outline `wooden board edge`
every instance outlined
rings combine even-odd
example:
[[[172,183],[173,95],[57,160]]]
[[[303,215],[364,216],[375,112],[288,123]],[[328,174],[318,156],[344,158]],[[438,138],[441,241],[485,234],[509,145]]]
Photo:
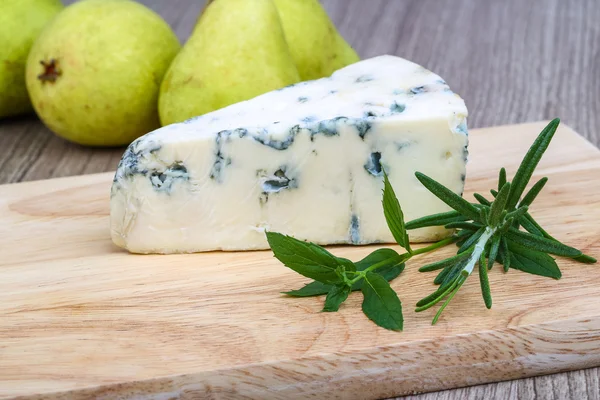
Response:
[[[182,400],[218,398],[271,399],[278,400],[318,398],[323,399],[376,399],[462,387],[593,367],[600,365],[600,315],[593,318],[575,319],[544,324],[536,324],[451,336],[437,340],[425,340],[378,348],[378,354],[370,354],[368,350],[326,354],[285,361],[244,365],[232,368],[165,377],[148,380],[119,383],[71,391],[3,398],[25,400],[56,400],[60,399],[87,400],[92,398],[137,399],[176,398]]]

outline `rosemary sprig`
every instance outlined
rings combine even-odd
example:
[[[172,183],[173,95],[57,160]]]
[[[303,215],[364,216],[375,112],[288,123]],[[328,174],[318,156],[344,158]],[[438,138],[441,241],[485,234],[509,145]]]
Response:
[[[417,178],[434,194],[462,216],[468,218],[458,223],[449,223],[441,217],[438,221],[430,216],[411,221],[406,224],[408,229],[425,226],[443,226],[457,229],[455,236],[460,237],[458,254],[450,259],[456,262],[439,262],[422,267],[421,270],[430,270],[432,265],[444,265],[442,271],[434,281],[440,288],[417,304],[417,312],[422,311],[444,299],[447,301],[432,320],[435,324],[446,305],[458,291],[478,262],[482,295],[487,309],[492,306],[492,298],[486,271],[492,267],[496,261],[503,264],[505,272],[511,268],[538,275],[559,279],[562,275],[555,261],[549,254],[568,257],[581,262],[597,262],[594,258],[583,254],[580,250],[567,246],[549,235],[531,216],[528,211],[530,206],[546,184],[549,178],[542,178],[523,196],[526,187],[557,129],[560,121],[556,118],[547,125],[529,149],[511,182],[507,181],[506,169],[502,168],[499,174],[497,190],[491,190],[494,200],[489,200],[478,194],[473,195],[478,203],[469,203],[472,207],[467,206],[467,201],[450,191],[442,190],[443,186],[425,175],[417,173]],[[475,216],[472,206],[479,208],[479,214]],[[439,278],[443,274],[448,275],[442,282]],[[521,225],[527,232],[518,229]]]
[[[450,207],[451,211],[427,216],[405,223],[400,205],[385,171],[383,171],[383,208],[385,219],[394,239],[407,252],[400,254],[391,249],[378,249],[359,261],[355,262],[335,256],[322,247],[273,232],[267,232],[267,239],[274,254],[284,265],[314,281],[297,290],[283,292],[288,296],[299,297],[326,295],[323,312],[337,311],[352,291],[361,291],[363,295],[362,309],[366,316],[381,327],[392,330],[403,330],[402,303],[389,283],[403,272],[406,262],[416,255],[426,253],[455,242],[459,248],[456,255],[421,267],[420,272],[439,271],[433,283],[439,288],[418,302],[416,311],[420,312],[442,303],[433,319],[434,324],[477,266],[483,299],[487,308],[492,308],[492,296],[487,272],[497,263],[502,264],[506,273],[510,268],[537,275],[559,279],[561,272],[551,254],[570,258],[585,263],[595,263],[596,259],[558,241],[545,231],[529,213],[529,208],[549,179],[543,177],[523,196],[534,171],[547,148],[559,124],[556,118],[547,125],[529,149],[511,182],[507,181],[507,172],[503,167],[499,173],[497,189],[490,190],[493,199],[488,199],[479,193],[473,194],[477,202],[471,203],[426,175],[416,171],[416,178],[431,192]],[[412,249],[407,231],[428,226],[442,226],[456,231],[452,236],[420,249]]]

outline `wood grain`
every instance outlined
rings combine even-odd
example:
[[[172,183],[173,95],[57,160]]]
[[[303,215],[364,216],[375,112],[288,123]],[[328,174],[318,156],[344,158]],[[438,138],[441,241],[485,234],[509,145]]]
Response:
[[[400,55],[422,64],[443,76],[465,99],[470,110],[470,127],[478,127],[560,117],[596,145],[600,144],[600,47],[600,5],[597,0],[504,0],[500,1],[456,0],[445,2],[434,0],[322,0],[327,10],[341,32],[363,57],[386,53]],[[114,170],[123,149],[89,149],[70,144],[56,137],[33,116],[0,121],[0,183],[17,182]],[[413,397],[421,400],[444,399],[586,399],[600,400],[600,369],[591,370]],[[169,22],[183,43],[187,38],[199,12],[204,4],[204,0],[142,0]]]
[[[107,173],[0,186],[0,235],[3,239],[0,275],[0,398],[45,399],[135,398],[224,399],[373,399],[525,377],[600,365],[600,276],[595,265],[584,265],[561,259],[563,278],[559,281],[495,268],[489,273],[495,307],[489,311],[482,305],[477,278],[472,278],[436,326],[430,326],[432,313],[413,313],[410,306],[431,289],[431,275],[417,273],[417,266],[453,252],[452,248],[420,257],[393,283],[405,305],[405,332],[397,333],[377,328],[360,311],[360,295],[353,295],[338,313],[320,313],[322,298],[292,299],[280,295],[279,291],[301,286],[304,280],[278,263],[269,251],[160,256],[132,255],[113,246],[108,233],[108,196],[113,174]],[[600,170],[600,151],[568,128],[562,126],[535,174],[551,177],[548,188],[538,199],[533,214],[552,234],[594,256],[600,256],[600,186],[596,183]],[[502,165],[515,172],[521,157],[544,124],[538,123],[471,131],[467,194],[494,186],[496,172]],[[332,246],[333,253],[352,259],[360,259],[377,246]],[[569,392],[562,386],[551,390],[559,395]]]

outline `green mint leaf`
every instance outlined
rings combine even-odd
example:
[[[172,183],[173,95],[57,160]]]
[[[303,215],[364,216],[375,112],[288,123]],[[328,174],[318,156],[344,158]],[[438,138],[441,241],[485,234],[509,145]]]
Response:
[[[581,255],[576,257],[571,258],[574,260],[584,263],[588,263],[592,264],[597,262],[597,259],[591,256],[584,254]]]
[[[532,250],[522,246],[509,240],[508,245],[511,261],[510,265],[513,269],[517,269],[528,273],[556,279],[561,279],[561,272],[553,258],[544,252]]]
[[[348,286],[335,286],[328,292],[322,312],[334,312],[338,311],[340,306],[348,297],[352,289]]]
[[[384,277],[387,281],[391,281],[400,275],[405,267],[406,256],[399,254],[392,249],[385,248],[376,250],[361,260],[355,263],[357,270],[362,271],[371,266],[389,259],[389,264],[379,268],[374,272]],[[314,281],[297,290],[293,290],[282,293],[294,297],[310,297],[328,294],[335,285]],[[363,282],[363,280],[359,280],[353,284],[352,291],[361,290]]]
[[[498,195],[498,191],[497,191],[493,189],[491,189],[490,192],[494,198]]]
[[[409,257],[405,254],[400,255],[392,249],[387,248],[383,248],[374,251],[361,260],[355,263],[357,270],[362,271],[373,265],[381,263],[385,261],[388,263],[381,267],[380,267],[375,271],[379,273],[384,270],[392,268],[399,268],[404,269],[404,263]]]
[[[499,174],[498,187],[498,191],[500,191],[503,186],[507,183],[507,179],[506,170],[503,166],[500,170]]]
[[[405,261],[411,256],[407,253],[401,255],[391,249],[385,248],[376,250],[360,261],[356,263],[358,271],[364,271],[369,267],[376,264],[382,265],[372,272],[382,276],[388,282],[396,278],[405,269]],[[352,290],[361,290],[363,285],[364,280],[360,280],[352,285]]]
[[[501,236],[499,234],[495,234],[492,239],[490,248],[489,253],[488,265],[488,269],[491,269],[493,266],[493,264],[496,259],[497,258],[500,245]]]
[[[325,283],[335,284],[343,281],[340,276],[338,267],[349,267],[349,260],[336,257],[320,246],[308,242],[304,242],[288,236],[273,232],[266,232],[267,239],[274,256],[287,267],[304,276]]]
[[[340,267],[343,267],[343,270],[346,271],[352,271],[352,272],[356,271],[356,267],[354,263],[351,261],[345,258],[340,257],[336,257],[337,261],[340,263]]]
[[[431,178],[417,171],[415,174],[418,180],[431,192],[437,197],[449,206],[464,216],[478,222],[485,222],[483,221],[479,221],[479,209],[457,194]]]
[[[384,278],[377,274],[369,272],[366,275],[362,290],[364,297],[362,308],[366,316],[379,326],[389,330],[400,331],[403,329],[403,316],[401,303],[396,293]]]
[[[505,211],[505,208],[510,192],[511,183],[506,182],[499,192],[492,204],[490,208],[488,218],[488,222],[491,227],[495,227],[502,221],[503,215],[503,211]]]
[[[515,208],[536,168],[544,153],[547,149],[561,121],[557,118],[549,123],[542,131],[529,149],[522,161],[512,181],[511,192],[507,204],[507,209],[511,210]]]
[[[519,204],[519,206],[527,206],[531,205],[537,196],[541,191],[547,182],[549,178],[545,177],[535,183],[532,187],[523,198]]]
[[[450,211],[448,212],[440,213],[427,216],[415,219],[406,223],[405,227],[409,230],[432,226],[438,226],[445,225],[452,222],[467,221],[469,218],[462,216],[459,212],[455,211]]]
[[[307,284],[298,290],[294,290],[283,292],[282,293],[292,297],[309,297],[323,295],[328,293],[334,286],[329,284],[325,284],[317,281],[314,281]]]
[[[397,253],[397,252],[392,249],[387,248],[383,248],[374,251],[361,260],[355,263],[357,271],[363,271],[372,265],[377,264],[385,260],[389,260],[390,266],[402,265],[403,262],[406,261],[406,257]]]
[[[480,258],[479,265],[479,272],[480,284],[482,292],[482,297],[483,297],[486,308],[490,309],[492,306],[492,299],[489,281],[488,276],[488,267],[486,263],[485,255],[482,253]]]
[[[404,216],[400,206],[399,202],[391,184],[390,183],[387,174],[383,170],[384,180],[383,199],[382,201],[384,214],[388,227],[397,243],[404,248],[410,253],[411,251],[408,235],[405,226]]]
[[[390,282],[401,274],[405,267],[404,262],[402,265],[389,267],[378,269],[373,272],[382,276],[386,281]],[[353,285],[353,290],[359,290],[362,289],[362,280]],[[354,289],[355,285],[359,285],[355,289]]]
[[[517,243],[522,246],[537,251],[539,251],[565,257],[577,257],[583,255],[579,250],[561,243],[555,240],[549,239],[511,228],[505,235],[506,238],[513,242]]]

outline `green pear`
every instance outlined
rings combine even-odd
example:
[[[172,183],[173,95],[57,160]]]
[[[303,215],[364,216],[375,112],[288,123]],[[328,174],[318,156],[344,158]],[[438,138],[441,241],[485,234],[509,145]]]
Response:
[[[41,120],[56,134],[70,141],[89,146],[116,146],[128,144],[136,138],[160,126],[157,107],[160,84],[168,67],[180,48],[178,39],[165,21],[153,11],[134,1],[126,0],[83,0],[67,7],[46,27],[35,42],[28,57],[26,69],[26,84],[34,107]]]
[[[25,66],[28,53],[35,39],[46,24],[64,8],[60,0],[0,0],[0,118],[33,112],[25,84]]]
[[[300,74],[301,80],[311,80],[329,76],[340,68],[359,61],[359,56],[339,33],[318,0],[274,0],[279,12],[286,38],[293,58]]]
[[[272,0],[214,0],[206,6],[189,39],[171,65],[162,83],[159,104],[160,119],[163,125],[179,122],[256,96],[300,81],[299,75],[287,45],[278,12]]]

